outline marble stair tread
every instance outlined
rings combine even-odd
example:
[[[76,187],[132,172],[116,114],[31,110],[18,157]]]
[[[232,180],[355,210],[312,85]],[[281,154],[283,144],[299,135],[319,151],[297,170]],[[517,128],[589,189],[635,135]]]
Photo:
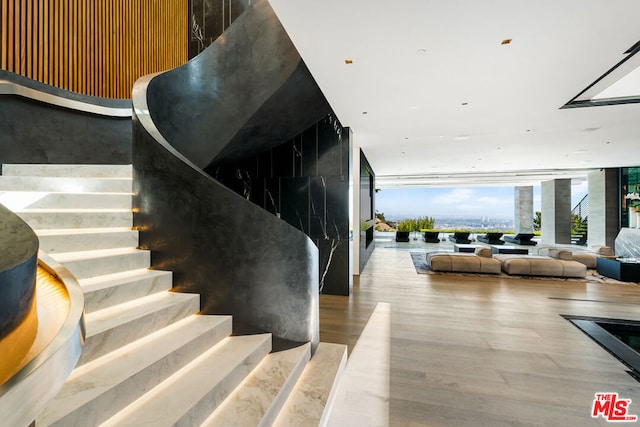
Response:
[[[80,193],[89,192],[101,192],[132,193],[133,186],[133,182],[131,178],[87,178],[65,177],[42,177],[6,176],[2,175],[0,178],[0,191],[13,191],[17,190],[24,191]]]
[[[103,424],[102,427],[115,426],[182,426],[191,427],[201,424],[222,401],[228,396],[271,350],[271,334],[252,335],[229,337],[199,357],[127,407]]]
[[[84,292],[85,302],[85,312],[89,313],[125,302],[134,299],[153,294],[158,292],[167,291],[172,288],[172,272],[159,270],[144,269],[133,270],[78,280]]]
[[[347,347],[343,345],[320,342],[315,354],[305,369],[279,414],[273,425],[277,427],[294,426],[316,426],[325,425],[333,403],[341,375],[346,364],[347,356]]]
[[[29,226],[35,230],[47,229],[74,228],[126,227],[133,227],[133,214],[130,208],[128,209],[24,209],[15,211]]]
[[[40,249],[49,254],[67,252],[77,252],[84,249],[89,250],[114,249],[127,247],[134,248],[138,246],[139,238],[139,231],[131,229],[131,227],[106,227],[102,228],[83,228],[61,229],[43,229],[35,231],[40,243]]]
[[[192,294],[168,292],[161,292],[89,313],[85,315],[86,327],[86,340],[78,365],[86,363],[158,330],[199,311],[200,298],[198,294]]]
[[[95,360],[75,369],[55,399],[36,421],[36,425],[96,425],[102,422],[123,408],[216,344],[231,334],[232,321],[230,316],[192,315],[184,319],[146,336],[103,357]]]
[[[117,193],[96,192],[88,193],[46,192],[26,192],[14,191],[12,192],[4,192],[1,198],[9,200],[15,200],[15,204],[11,208],[15,210],[20,209],[86,209],[98,207],[112,209],[131,209],[131,198],[132,194],[127,192]]]
[[[77,279],[84,279],[92,277],[138,269],[145,268],[150,266],[150,252],[147,250],[142,250],[134,248],[116,248],[114,249],[88,250],[87,251],[54,253],[50,254],[52,258],[64,265]]]
[[[200,427],[218,427],[270,426],[279,412],[309,360],[311,355],[311,347],[308,343],[291,349],[269,354],[251,373],[243,382],[213,413]]]
[[[39,176],[84,177],[108,177],[131,178],[132,174],[132,165],[96,165],[74,164],[2,164],[2,175],[11,176]]]

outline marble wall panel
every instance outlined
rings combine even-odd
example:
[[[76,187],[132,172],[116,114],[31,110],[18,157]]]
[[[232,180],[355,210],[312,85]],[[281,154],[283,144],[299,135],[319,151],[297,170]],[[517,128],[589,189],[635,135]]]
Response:
[[[621,228],[615,240],[615,252],[616,256],[628,258],[640,258],[640,229],[623,227],[625,228]]]

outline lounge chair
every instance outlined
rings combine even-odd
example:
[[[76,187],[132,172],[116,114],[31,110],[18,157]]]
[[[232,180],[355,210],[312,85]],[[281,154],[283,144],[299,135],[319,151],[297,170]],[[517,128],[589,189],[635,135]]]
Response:
[[[424,241],[428,243],[440,243],[439,234],[439,232],[435,231],[425,231],[424,234]]]
[[[514,236],[503,236],[504,241],[520,245],[525,245],[534,246],[538,243],[530,239],[534,237],[534,233],[519,233]]]
[[[501,238],[503,235],[503,233],[497,232],[489,232],[484,235],[478,236],[477,239],[478,241],[492,245],[502,245],[505,243]]]
[[[470,232],[453,232],[455,233],[449,235],[448,238],[451,241],[455,243],[464,244],[469,244],[472,242],[469,238]]]

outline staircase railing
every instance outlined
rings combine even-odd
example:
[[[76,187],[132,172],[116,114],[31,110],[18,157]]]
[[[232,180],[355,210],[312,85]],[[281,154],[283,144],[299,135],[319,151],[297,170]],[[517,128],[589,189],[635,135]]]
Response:
[[[572,230],[571,243],[578,245],[585,245],[587,242],[588,225],[589,207],[589,199],[587,193],[576,205],[571,211],[572,225]]]

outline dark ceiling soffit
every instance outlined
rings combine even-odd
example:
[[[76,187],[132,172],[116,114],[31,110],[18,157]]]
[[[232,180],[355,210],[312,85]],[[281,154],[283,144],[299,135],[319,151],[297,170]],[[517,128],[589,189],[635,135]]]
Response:
[[[614,105],[640,103],[640,97],[624,97],[603,99],[596,101],[590,100],[576,101],[581,95],[590,89],[631,58],[640,51],[640,40],[623,53],[627,56],[607,71],[592,83],[580,92],[559,109],[590,107],[610,105]]]

